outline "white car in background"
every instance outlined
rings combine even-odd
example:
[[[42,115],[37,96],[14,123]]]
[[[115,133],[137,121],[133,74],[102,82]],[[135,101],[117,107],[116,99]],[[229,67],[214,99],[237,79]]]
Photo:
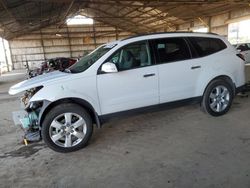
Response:
[[[26,113],[37,113],[37,119],[33,116],[30,127],[38,127],[46,144],[52,149],[59,152],[70,152],[85,147],[90,139],[93,131],[93,123],[100,127],[105,118],[129,112],[136,112],[161,106],[169,106],[169,104],[191,101],[200,103],[203,110],[213,116],[219,116],[228,112],[235,95],[245,83],[244,62],[234,47],[223,37],[213,34],[189,33],[182,32],[178,33],[159,33],[133,37],[103,45],[80,60],[64,72],[57,71],[36,77],[17,84],[10,88],[9,94],[13,95],[26,90],[25,97],[22,98],[26,105]]]
[[[234,45],[235,47],[238,51],[239,52],[243,55],[246,63],[250,63],[250,43],[242,43],[240,44]]]

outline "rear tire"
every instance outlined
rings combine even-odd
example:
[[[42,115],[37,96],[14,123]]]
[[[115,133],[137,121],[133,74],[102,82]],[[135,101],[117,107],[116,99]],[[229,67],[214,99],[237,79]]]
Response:
[[[47,114],[42,124],[42,136],[45,142],[51,149],[55,151],[64,153],[71,152],[84,148],[88,143],[92,135],[93,129],[92,119],[87,111],[79,105],[70,103],[64,103],[66,104],[61,104],[51,109]]]
[[[226,81],[222,79],[215,79],[217,80],[213,80],[207,87],[204,93],[201,105],[203,111],[213,116],[220,116],[226,114],[229,110],[231,106],[234,96],[234,92],[231,84]]]

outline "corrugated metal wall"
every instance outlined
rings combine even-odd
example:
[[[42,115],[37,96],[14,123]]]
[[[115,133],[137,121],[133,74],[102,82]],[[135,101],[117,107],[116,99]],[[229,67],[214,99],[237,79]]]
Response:
[[[42,29],[41,30],[32,32],[31,34],[22,36],[9,41],[12,56],[12,60],[15,69],[23,68],[27,60],[29,63],[30,67],[35,67],[39,65],[43,60],[58,57],[70,57],[77,58],[82,56],[91,51],[100,45],[104,43],[131,36],[131,33],[121,31],[116,29],[116,28],[105,25],[98,23],[93,24],[95,25],[64,26],[61,28],[56,27],[58,26],[53,26]]]
[[[234,22],[238,21],[243,20],[246,18],[250,18],[246,16],[250,16],[250,8],[246,7],[248,8],[246,8],[239,10],[230,11],[230,12],[218,15],[213,16],[209,18],[208,17],[202,18],[201,17],[202,21],[197,18],[197,20],[193,22],[183,24],[178,26],[178,30],[191,30],[200,28],[208,26],[210,26],[210,32],[216,33],[226,37],[228,36],[228,24]]]

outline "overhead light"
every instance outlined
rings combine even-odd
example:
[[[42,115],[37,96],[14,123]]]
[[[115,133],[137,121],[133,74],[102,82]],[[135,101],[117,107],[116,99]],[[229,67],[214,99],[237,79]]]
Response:
[[[66,25],[90,25],[94,23],[92,22],[94,22],[92,18],[88,18],[84,16],[80,15],[76,15],[78,16],[75,16],[71,18],[67,19],[66,23],[68,24]]]
[[[57,33],[58,34],[54,34],[58,37],[62,37],[62,35]]]

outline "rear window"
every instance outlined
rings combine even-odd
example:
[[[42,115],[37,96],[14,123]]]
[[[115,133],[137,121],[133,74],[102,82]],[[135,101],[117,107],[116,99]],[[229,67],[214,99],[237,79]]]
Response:
[[[192,45],[195,49],[199,57],[203,57],[220,51],[227,48],[226,44],[220,39],[215,38],[197,37],[190,37],[188,38]]]

